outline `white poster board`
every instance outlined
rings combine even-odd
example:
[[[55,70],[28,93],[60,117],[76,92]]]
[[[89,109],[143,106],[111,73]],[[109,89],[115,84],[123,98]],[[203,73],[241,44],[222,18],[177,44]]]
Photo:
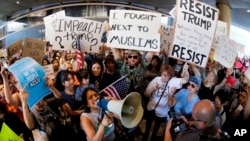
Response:
[[[138,50],[149,51],[159,52],[160,50],[160,37],[159,30],[161,26],[161,14],[157,13],[147,12],[143,11],[127,10],[110,10],[109,22],[111,29],[112,30],[108,32],[107,41],[107,45],[110,47]]]
[[[50,15],[43,18],[45,27],[45,38],[47,42],[48,40],[51,44],[53,42],[55,37],[54,34],[55,23],[56,19],[62,18],[65,17],[65,11],[63,10],[61,11],[60,11],[56,13]]]
[[[105,30],[105,29],[102,22],[99,22],[91,20],[81,18],[67,17],[68,16],[55,20],[54,35],[54,39],[52,43],[53,45],[53,49],[56,50],[74,50],[78,49],[78,35],[79,37],[81,47],[81,51],[97,53],[99,52],[99,46],[101,42],[102,35]]]
[[[168,53],[170,51],[174,35],[174,28],[170,26],[165,26],[165,25],[161,27],[162,31],[161,38],[161,45],[160,43],[161,50],[164,50]]]
[[[217,22],[218,18],[219,10],[211,6],[204,3],[198,1],[188,0],[177,0],[177,14],[176,19],[174,39],[171,52],[168,54],[174,58],[178,58],[184,61],[186,61],[205,68],[209,57],[209,53],[211,49]]]
[[[53,64],[49,64],[49,65],[42,66],[45,72],[46,76],[52,79],[56,78],[55,77],[54,72]]]
[[[227,36],[227,23],[222,21],[219,21],[218,19],[218,21],[215,33],[214,39],[212,44],[212,48],[216,48],[219,38],[219,36],[223,35],[226,36]]]
[[[217,45],[214,56],[214,60],[218,61],[220,64],[227,68],[232,68],[235,61],[237,54],[237,48],[238,44],[237,42],[232,40],[228,38],[224,35],[219,36],[219,37]]]

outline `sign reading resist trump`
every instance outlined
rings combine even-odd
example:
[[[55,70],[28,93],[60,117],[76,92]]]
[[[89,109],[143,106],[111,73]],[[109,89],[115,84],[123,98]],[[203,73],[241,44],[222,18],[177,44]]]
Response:
[[[109,22],[111,30],[111,31],[108,32],[108,38],[107,45],[110,47],[138,50],[151,51],[159,52],[160,50],[160,37],[159,30],[161,26],[161,14],[149,12],[130,10],[112,10],[110,11]]]
[[[198,1],[188,0],[177,0],[177,10],[175,30],[174,39],[171,52],[170,51],[170,56],[195,64],[204,68],[205,67],[209,57],[209,52],[210,52],[213,40],[219,13],[218,9],[204,3]]]

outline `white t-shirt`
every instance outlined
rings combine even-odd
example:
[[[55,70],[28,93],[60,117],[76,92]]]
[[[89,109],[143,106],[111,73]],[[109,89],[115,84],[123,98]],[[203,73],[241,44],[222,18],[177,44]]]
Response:
[[[156,105],[159,100],[160,99],[160,102],[158,104],[155,110],[155,112],[156,116],[161,117],[166,117],[168,116],[168,112],[170,108],[168,105],[169,92],[172,87],[176,87],[176,89],[178,89],[182,88],[182,85],[181,80],[182,78],[178,78],[174,77],[170,79],[168,83],[164,92],[164,94],[161,99],[160,98],[161,96],[163,91],[166,84],[161,81],[161,77],[156,77],[148,84],[147,89],[154,89],[154,88],[157,82],[161,88],[158,90],[157,90],[150,96],[149,101],[147,107],[147,108],[149,111],[154,110],[154,109]]]

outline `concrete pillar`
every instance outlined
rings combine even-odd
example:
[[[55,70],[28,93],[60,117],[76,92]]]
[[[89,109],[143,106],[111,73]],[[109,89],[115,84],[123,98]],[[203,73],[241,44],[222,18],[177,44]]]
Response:
[[[216,0],[216,5],[219,10],[219,20],[220,20],[227,23],[227,37],[231,36],[230,35],[231,18],[231,11],[230,0]]]

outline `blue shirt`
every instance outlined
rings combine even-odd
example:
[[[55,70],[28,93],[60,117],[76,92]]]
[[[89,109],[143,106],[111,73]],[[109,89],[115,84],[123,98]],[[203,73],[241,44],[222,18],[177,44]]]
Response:
[[[189,116],[191,115],[194,104],[200,100],[198,96],[199,95],[195,95],[195,96],[192,100],[188,101],[188,89],[182,89],[175,95],[176,101],[176,103],[174,107],[175,112],[179,113],[181,115],[185,116]]]

